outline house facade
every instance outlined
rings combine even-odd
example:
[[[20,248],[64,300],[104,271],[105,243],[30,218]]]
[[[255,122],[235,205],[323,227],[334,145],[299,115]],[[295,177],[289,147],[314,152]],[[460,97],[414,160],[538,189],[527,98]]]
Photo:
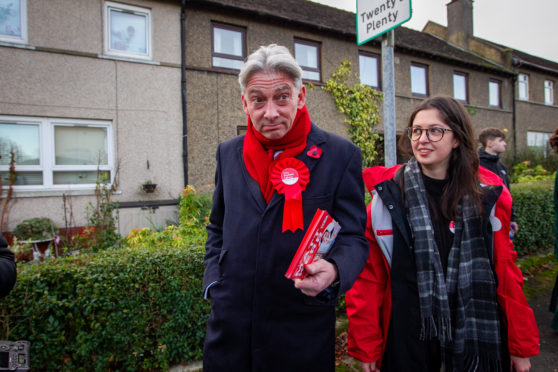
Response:
[[[7,231],[26,218],[45,216],[53,219],[58,226],[86,224],[85,208],[94,198],[95,180],[103,173],[114,186],[113,199],[119,201],[120,231],[124,234],[134,227],[157,226],[176,219],[176,200],[184,185],[190,184],[199,189],[210,189],[213,182],[217,144],[244,132],[247,118],[242,110],[237,75],[244,58],[261,45],[276,43],[288,46],[302,66],[307,90],[307,104],[312,120],[324,129],[346,136],[346,128],[331,96],[322,89],[330,75],[348,58],[362,82],[382,91],[380,40],[373,40],[361,46],[356,45],[355,14],[303,0],[285,0],[279,3],[268,0],[128,0],[124,1],[76,0],[70,2],[31,0],[0,0],[0,28],[0,175],[6,186],[10,149],[15,148],[17,177]],[[423,98],[437,94],[453,95],[466,105],[476,129],[493,126],[508,130],[514,136],[517,147],[540,143],[556,126],[554,119],[558,111],[555,100],[558,64],[487,42],[486,53],[459,45],[443,26],[432,24],[421,33],[401,26],[395,30],[395,83],[397,132],[402,133],[409,113]],[[158,185],[153,193],[146,193],[141,186],[148,180]],[[528,99],[518,99],[525,89],[521,74],[528,75]]]

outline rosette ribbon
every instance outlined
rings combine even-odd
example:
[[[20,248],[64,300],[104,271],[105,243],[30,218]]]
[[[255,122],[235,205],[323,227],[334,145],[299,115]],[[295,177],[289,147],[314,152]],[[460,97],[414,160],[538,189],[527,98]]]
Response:
[[[298,228],[303,229],[302,191],[304,191],[310,179],[309,171],[306,165],[300,160],[290,157],[279,160],[274,166],[271,172],[271,179],[274,189],[280,194],[284,194],[285,197],[282,232],[289,230],[295,232]]]

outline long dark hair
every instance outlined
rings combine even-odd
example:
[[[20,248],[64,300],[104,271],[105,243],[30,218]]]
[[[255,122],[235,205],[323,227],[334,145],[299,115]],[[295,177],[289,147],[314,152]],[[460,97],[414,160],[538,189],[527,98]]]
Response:
[[[458,140],[459,145],[451,151],[448,172],[448,182],[442,196],[442,211],[445,217],[452,220],[458,219],[458,206],[465,196],[469,195],[480,214],[482,210],[482,199],[483,193],[477,177],[479,165],[479,159],[472,125],[468,113],[462,104],[449,96],[434,96],[423,101],[413,110],[408,121],[408,127],[411,127],[419,111],[430,109],[436,109],[440,114],[443,120],[452,130],[453,136]],[[399,147],[402,152],[412,156],[412,149],[410,139],[405,135],[401,135],[399,142]]]

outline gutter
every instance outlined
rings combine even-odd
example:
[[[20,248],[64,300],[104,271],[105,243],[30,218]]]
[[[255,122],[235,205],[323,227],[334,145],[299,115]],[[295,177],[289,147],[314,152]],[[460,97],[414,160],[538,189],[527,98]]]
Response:
[[[182,0],[181,11],[181,82],[182,108],[182,122],[183,132],[182,141],[183,151],[182,155],[184,179],[184,186],[189,185],[188,174],[188,147],[187,112],[186,89],[186,61],[185,57],[186,53],[185,38],[185,9],[187,0]]]
[[[517,155],[517,141],[516,118],[516,104],[517,76],[515,73],[512,78],[513,89],[512,90],[512,127],[513,137],[512,135],[513,141],[513,158],[515,162]]]

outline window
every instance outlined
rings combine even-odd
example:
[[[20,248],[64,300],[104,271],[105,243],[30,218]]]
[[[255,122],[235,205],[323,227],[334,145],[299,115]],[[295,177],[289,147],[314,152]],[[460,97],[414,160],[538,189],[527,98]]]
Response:
[[[215,67],[240,70],[244,62],[246,55],[246,42],[245,40],[246,30],[243,28],[235,26],[216,23],[212,23],[212,66]]]
[[[529,98],[529,84],[528,75],[524,74],[519,74],[518,77],[518,99],[521,100],[528,100]]]
[[[468,83],[467,74],[462,72],[454,72],[453,77],[453,84],[454,98],[457,100],[465,103],[468,102]]]
[[[527,134],[527,146],[538,149],[543,151],[545,157],[547,153],[548,141],[552,134],[553,133],[528,131]]]
[[[19,43],[27,43],[27,0],[0,0],[0,41]]]
[[[105,2],[105,54],[130,58],[152,59],[151,42],[151,13],[148,9],[108,2]]]
[[[246,133],[247,131],[247,126],[237,126],[237,135],[241,135]]]
[[[302,78],[308,80],[317,81],[321,81],[321,74],[320,70],[321,60],[320,62],[321,45],[316,42],[301,40],[295,40],[294,44],[295,54],[295,58],[303,71]]]
[[[380,57],[375,54],[360,52],[359,55],[359,72],[360,80],[361,84],[366,84],[377,90],[381,90],[380,77]]]
[[[545,104],[549,105],[553,105],[554,103],[554,86],[553,81],[547,80],[544,83],[544,88]]]
[[[497,107],[501,108],[501,81],[492,79],[490,79],[489,82],[489,106]]]
[[[98,170],[107,173],[112,181],[114,165],[112,145],[112,127],[110,122],[58,119],[0,116],[0,176],[4,185],[8,184],[8,173],[12,149],[15,156],[17,177],[15,186],[26,189],[66,189],[68,185],[72,185],[72,189],[91,189],[95,187]]]
[[[411,75],[411,90],[413,95],[424,96],[428,96],[428,66],[419,64],[412,64],[410,69]]]

